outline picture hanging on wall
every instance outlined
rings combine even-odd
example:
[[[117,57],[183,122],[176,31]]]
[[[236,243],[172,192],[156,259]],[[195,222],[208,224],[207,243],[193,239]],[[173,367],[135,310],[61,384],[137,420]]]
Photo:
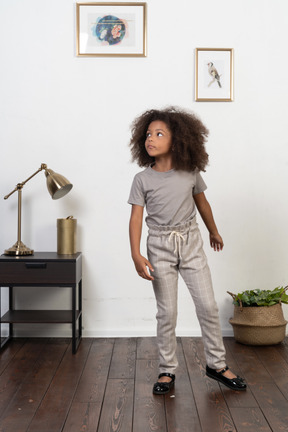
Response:
[[[77,56],[92,56],[111,57],[115,56],[138,57],[146,57],[146,3],[109,3],[76,3],[76,24],[77,30],[76,45]]]
[[[195,101],[233,101],[233,49],[229,48],[196,48],[195,69]]]

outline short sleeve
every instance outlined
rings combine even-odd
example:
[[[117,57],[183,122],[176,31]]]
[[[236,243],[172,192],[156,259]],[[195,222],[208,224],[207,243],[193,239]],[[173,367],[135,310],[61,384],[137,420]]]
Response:
[[[196,174],[196,180],[195,185],[193,191],[193,195],[196,195],[203,192],[207,189],[207,186],[202,177],[200,173],[198,171]]]
[[[132,204],[141,206],[145,207],[145,198],[142,183],[140,178],[137,174],[134,178],[131,188],[129,197],[128,202],[128,203],[132,205]]]

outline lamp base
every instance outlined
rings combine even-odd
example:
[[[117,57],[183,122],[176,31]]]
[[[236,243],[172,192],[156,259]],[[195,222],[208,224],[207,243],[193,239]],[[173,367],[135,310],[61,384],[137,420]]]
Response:
[[[4,255],[21,256],[29,255],[33,255],[34,254],[34,250],[32,250],[23,244],[22,241],[17,241],[12,247],[4,251]]]

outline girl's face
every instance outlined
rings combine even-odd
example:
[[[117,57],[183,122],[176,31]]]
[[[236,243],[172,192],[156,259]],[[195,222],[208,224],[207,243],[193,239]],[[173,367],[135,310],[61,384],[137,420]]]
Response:
[[[158,120],[151,122],[148,128],[146,135],[145,147],[147,152],[149,156],[157,158],[165,156],[171,155],[172,141],[172,134],[165,122]]]

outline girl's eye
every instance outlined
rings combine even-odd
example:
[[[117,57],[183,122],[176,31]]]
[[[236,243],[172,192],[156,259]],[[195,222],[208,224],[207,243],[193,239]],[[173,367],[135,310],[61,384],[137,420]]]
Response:
[[[158,136],[163,136],[162,132],[158,132],[157,135]]]
[[[146,136],[147,139],[150,135],[151,137],[151,133],[147,133]]]

